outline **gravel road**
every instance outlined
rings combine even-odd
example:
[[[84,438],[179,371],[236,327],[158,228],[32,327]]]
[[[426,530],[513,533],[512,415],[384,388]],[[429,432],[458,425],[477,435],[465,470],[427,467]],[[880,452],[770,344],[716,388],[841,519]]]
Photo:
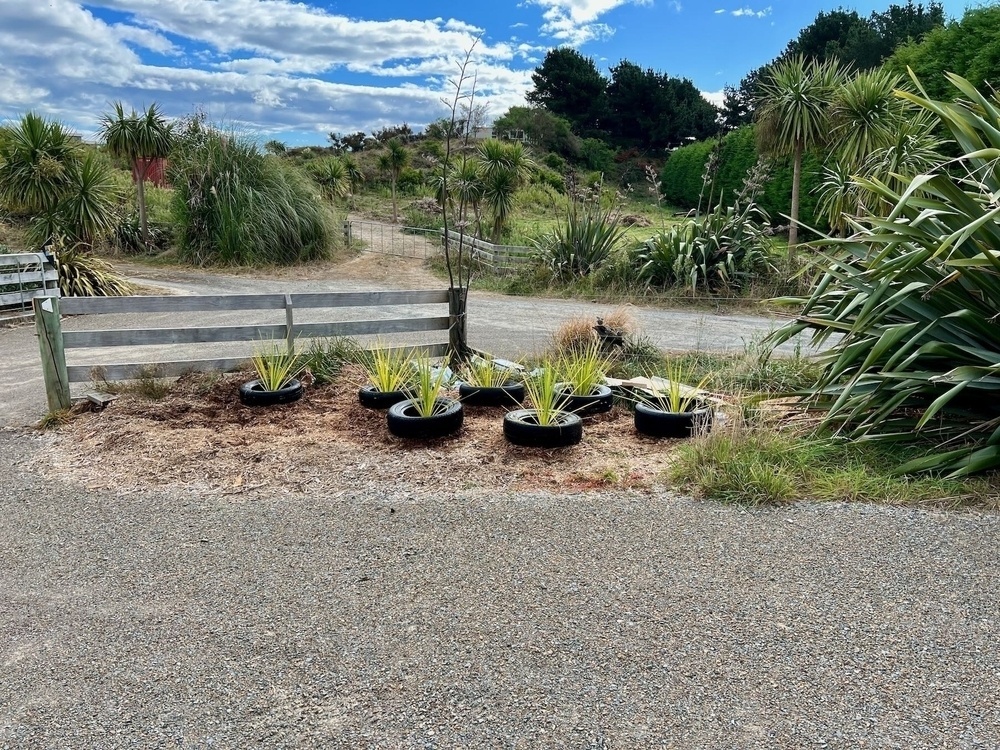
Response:
[[[467,489],[431,496],[402,477],[393,487],[361,477],[309,496],[282,493],[255,497],[158,490],[116,495],[38,477],[34,454],[49,439],[0,432],[0,665],[0,748],[518,748],[696,748],[700,750],[743,748],[997,748],[1000,738],[996,549],[1000,546],[1000,523],[995,515],[829,504],[747,512],[661,493],[529,493],[497,498]]]
[[[411,259],[389,259],[384,278],[270,278],[199,272],[183,269],[125,266],[124,272],[140,283],[176,294],[215,294],[323,291],[362,291],[380,289],[444,288],[446,284],[421,271],[419,262]],[[473,292],[470,297],[468,331],[471,344],[502,357],[514,358],[546,349],[552,332],[565,320],[579,314],[594,318],[615,310],[613,306],[567,300],[511,297]],[[741,351],[746,344],[762,337],[782,324],[778,319],[741,315],[714,314],[709,312],[636,307],[631,310],[647,335],[661,348],[679,350]],[[23,425],[37,420],[46,410],[36,339],[32,326],[0,329],[0,425]],[[64,319],[64,330],[108,328],[193,326],[204,323],[203,313],[181,314],[82,316]],[[131,350],[124,361],[159,361],[249,355],[249,344],[209,345],[151,347]],[[284,323],[284,312],[276,311],[214,313],[214,318],[219,324]],[[122,349],[72,350],[67,356],[71,364],[123,361]],[[300,322],[357,318],[358,312],[349,308],[332,311],[306,311],[296,316]],[[399,306],[378,311],[384,317],[441,314],[441,306]],[[427,335],[428,340],[441,340],[441,333]],[[793,351],[791,343],[780,350],[786,353]]]

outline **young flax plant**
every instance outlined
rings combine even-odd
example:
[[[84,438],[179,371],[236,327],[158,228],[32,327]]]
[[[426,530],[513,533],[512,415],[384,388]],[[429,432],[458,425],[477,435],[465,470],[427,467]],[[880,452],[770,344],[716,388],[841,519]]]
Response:
[[[409,402],[420,417],[430,417],[443,412],[448,408],[448,402],[441,398],[448,381],[448,370],[443,366],[435,366],[427,356],[417,359],[413,369],[414,375],[413,382],[410,388]]]
[[[594,341],[582,348],[571,349],[561,356],[555,366],[559,376],[565,384],[569,386],[569,392],[578,395],[590,395],[595,392],[598,386],[604,384],[606,375],[613,363],[612,358],[601,350],[600,344]]]
[[[690,374],[681,362],[675,360],[667,364],[662,377],[651,374],[644,376],[649,383],[646,387],[634,390],[631,395],[632,399],[653,409],[679,414],[692,411],[700,405],[704,387],[711,375],[706,375],[694,386],[685,385],[685,381],[690,379]]]
[[[464,380],[468,385],[480,388],[499,388],[513,381],[514,377],[510,370],[498,366],[492,359],[477,356],[472,358],[465,366],[462,372]]]
[[[286,386],[300,371],[301,358],[295,350],[294,345],[290,346],[284,341],[269,340],[263,341],[256,345],[251,360],[254,369],[263,389],[267,391],[277,391]]]
[[[548,426],[558,424],[566,404],[567,396],[559,379],[557,368],[550,364],[546,364],[525,378],[524,384],[527,395],[532,405],[536,423],[541,426]]]
[[[361,352],[359,362],[370,384],[377,390],[384,393],[408,390],[414,378],[414,358],[412,353],[405,349],[391,348],[379,341],[375,346],[368,350]]]

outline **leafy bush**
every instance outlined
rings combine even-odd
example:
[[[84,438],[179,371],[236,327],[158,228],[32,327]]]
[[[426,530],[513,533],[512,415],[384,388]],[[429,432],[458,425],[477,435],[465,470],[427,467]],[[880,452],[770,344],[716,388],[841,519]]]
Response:
[[[68,245],[61,239],[53,242],[50,246],[54,265],[58,273],[60,292],[61,296],[122,296],[134,294],[134,287],[122,277],[114,272],[110,264],[91,255],[83,243]]]
[[[246,265],[284,264],[326,257],[335,237],[331,217],[307,177],[281,160],[261,154],[253,142],[206,128],[197,123],[181,136],[182,143],[172,161],[172,181],[175,187],[173,204],[178,226],[181,257],[197,264]]]
[[[994,167],[1000,146],[1000,109],[996,100],[983,97],[967,80],[948,75],[965,100],[947,104],[908,94],[904,97],[934,114],[953,136],[963,155],[955,162],[915,178],[907,189],[898,192],[876,180],[862,181],[865,188],[894,207],[887,217],[864,220],[853,237],[828,243],[827,270],[808,299],[791,300],[804,306],[796,322],[779,332],[775,340],[786,340],[806,329],[814,329],[814,340],[825,341],[836,335],[832,348],[823,355],[821,375],[807,397],[810,404],[826,410],[825,424],[855,438],[896,443],[930,442],[934,452],[899,466],[899,472],[935,471],[956,477],[1000,466],[1000,332],[995,322],[1000,303],[1000,227],[995,196],[1000,193],[1000,177]]]
[[[768,267],[770,241],[761,228],[761,220],[766,221],[766,217],[755,204],[751,203],[742,208],[738,205],[724,208],[721,204],[703,218],[686,220],[671,226],[643,243],[635,252],[633,263],[637,266],[640,279],[652,286],[682,285],[694,291],[700,288],[712,291],[722,288],[739,289]]]
[[[673,151],[660,174],[661,191],[666,203],[686,208],[696,208],[701,197],[705,167],[716,141],[712,140],[693,143]],[[758,160],[753,126],[745,126],[726,135],[722,141],[713,183],[704,193],[705,200],[713,194],[710,204],[730,202],[738,193],[745,174]],[[761,208],[770,216],[777,217],[788,213],[790,205],[792,178],[792,165],[783,160],[774,162],[770,176],[757,201]],[[804,225],[823,228],[823,220],[816,209],[818,189],[822,182],[821,159],[813,154],[806,154],[803,159],[800,220]]]

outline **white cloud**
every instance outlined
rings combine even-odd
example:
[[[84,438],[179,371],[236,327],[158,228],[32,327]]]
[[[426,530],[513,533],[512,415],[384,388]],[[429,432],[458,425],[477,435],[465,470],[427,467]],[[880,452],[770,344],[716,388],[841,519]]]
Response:
[[[181,116],[200,106],[211,116],[263,133],[371,130],[405,121],[417,127],[444,115],[441,97],[450,94],[448,79],[456,75],[458,61],[482,31],[459,19],[367,21],[351,19],[288,0],[171,0],[50,0],[44,3],[0,0],[0,119],[16,117],[30,107],[90,134],[96,129],[98,117],[118,98],[130,106],[143,106],[156,100],[170,116]],[[528,44],[480,41],[475,50],[478,94],[498,113],[523,102],[524,92],[530,88],[530,69],[522,69],[540,48]],[[150,53],[173,56],[178,62],[160,66],[142,58]],[[92,8],[116,10],[115,23],[103,21]],[[381,82],[373,85],[360,76],[377,76]]]
[[[770,15],[772,12],[772,6],[768,6],[760,10],[754,10],[749,7],[744,7],[731,11],[731,14],[736,17],[750,17],[763,18]]]
[[[717,91],[700,91],[701,96],[706,100],[716,106],[721,107],[724,101],[724,90]]]
[[[717,15],[721,14],[725,14],[727,10],[723,9],[716,9],[713,13]]]
[[[678,13],[682,12],[683,8],[682,3],[678,0],[670,0],[669,5]]]
[[[544,23],[541,28],[542,32],[568,44],[578,46],[594,39],[604,38],[614,34],[614,29],[607,24],[597,22],[598,18],[625,4],[646,5],[652,4],[652,0],[527,0],[531,3],[542,7]]]

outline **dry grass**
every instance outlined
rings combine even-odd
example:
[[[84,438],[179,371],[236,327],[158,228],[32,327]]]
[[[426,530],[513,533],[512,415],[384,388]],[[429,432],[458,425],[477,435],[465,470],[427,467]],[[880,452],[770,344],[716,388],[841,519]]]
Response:
[[[557,352],[566,352],[584,349],[597,341],[597,335],[593,328],[597,319],[583,316],[576,316],[565,321],[553,334],[553,343]]]

